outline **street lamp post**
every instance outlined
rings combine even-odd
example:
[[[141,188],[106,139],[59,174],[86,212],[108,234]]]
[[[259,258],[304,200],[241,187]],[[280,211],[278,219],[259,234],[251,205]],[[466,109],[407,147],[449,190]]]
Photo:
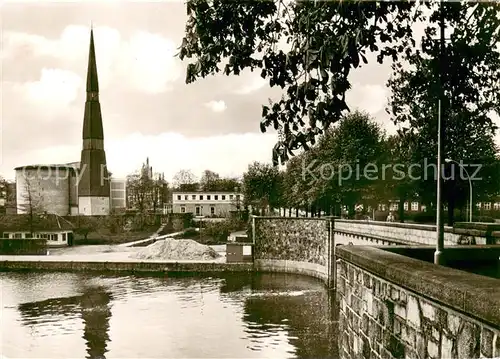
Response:
[[[456,163],[459,167],[463,169],[467,175],[468,180],[469,184],[469,222],[472,222],[473,199],[472,184],[471,178],[468,172],[463,165],[456,161],[451,159],[445,159],[445,162],[449,163],[451,162]]]

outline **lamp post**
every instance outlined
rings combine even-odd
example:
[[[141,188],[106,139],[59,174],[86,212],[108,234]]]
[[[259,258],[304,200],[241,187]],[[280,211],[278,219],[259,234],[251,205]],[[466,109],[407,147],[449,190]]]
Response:
[[[438,102],[438,119],[437,128],[438,132],[437,155],[437,195],[436,238],[436,249],[434,255],[434,264],[438,265],[442,265],[444,261],[443,257],[444,245],[444,228],[442,202],[442,184],[443,180],[442,171],[443,153],[444,148],[443,144],[444,140],[444,133],[445,127],[443,123],[442,108],[445,97],[444,84],[444,77],[446,56],[445,51],[445,33],[444,0],[440,0],[440,12],[439,16],[440,28],[440,37],[439,41],[440,51],[439,66],[440,73],[438,79],[438,83],[440,90],[440,94]]]
[[[450,163],[452,162],[457,164],[458,166],[464,170],[467,175],[468,180],[469,184],[469,222],[472,222],[473,199],[472,184],[471,177],[463,165],[456,161],[452,159],[445,159],[445,162]]]

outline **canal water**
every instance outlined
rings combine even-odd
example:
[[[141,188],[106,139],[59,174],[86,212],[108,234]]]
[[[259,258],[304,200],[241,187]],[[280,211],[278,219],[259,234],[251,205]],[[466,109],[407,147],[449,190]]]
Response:
[[[0,357],[15,358],[253,358],[338,358],[336,310],[333,300],[321,282],[309,277],[280,274],[244,274],[216,277],[113,276],[70,273],[5,273],[0,273],[0,303],[2,307],[0,314]]]

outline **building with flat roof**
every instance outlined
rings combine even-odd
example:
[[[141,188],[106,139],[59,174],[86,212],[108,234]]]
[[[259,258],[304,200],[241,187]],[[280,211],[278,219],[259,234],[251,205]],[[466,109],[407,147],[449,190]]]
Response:
[[[196,216],[204,216],[223,217],[228,216],[231,212],[240,210],[243,206],[243,196],[241,193],[233,192],[208,192],[195,191],[191,192],[172,192],[172,211],[175,213],[192,213]]]

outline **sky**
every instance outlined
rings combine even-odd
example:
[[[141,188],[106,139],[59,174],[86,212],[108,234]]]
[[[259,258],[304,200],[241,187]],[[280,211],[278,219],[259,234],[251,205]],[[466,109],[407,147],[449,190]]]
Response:
[[[226,176],[240,176],[252,161],[271,162],[272,149],[277,139],[274,133],[260,134],[259,126],[262,105],[281,96],[281,89],[272,88],[255,72],[246,72],[239,76],[212,76],[189,85],[185,84],[185,69],[188,62],[181,62],[175,55],[183,37],[186,18],[185,5],[180,1],[149,2],[95,1],[68,2],[26,1],[20,3],[0,0],[0,28],[1,132],[0,175],[12,180],[15,167],[33,164],[64,163],[78,161],[80,157],[90,30],[93,23],[108,169],[117,177],[123,177],[138,169],[148,156],[154,171],[164,172],[168,180],[180,169],[189,169],[198,177],[206,168]],[[352,88],[346,97],[351,108],[367,111],[391,134],[396,130],[384,110],[389,92],[385,85],[390,73],[390,64],[379,65],[375,63],[353,71],[351,78]]]

